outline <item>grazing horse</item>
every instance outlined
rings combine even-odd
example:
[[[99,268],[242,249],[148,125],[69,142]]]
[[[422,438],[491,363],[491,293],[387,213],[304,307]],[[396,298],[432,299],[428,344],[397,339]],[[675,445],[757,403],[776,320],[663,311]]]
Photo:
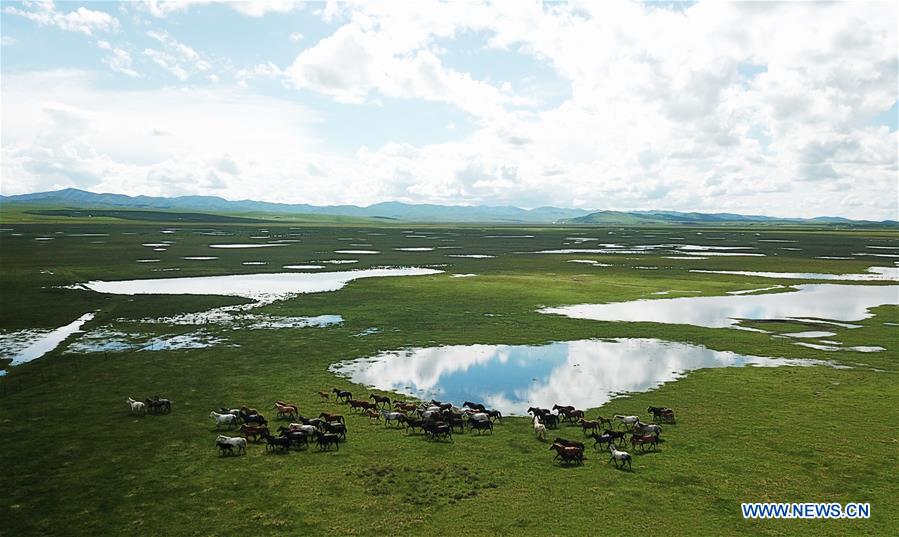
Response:
[[[163,398],[156,394],[153,398],[146,398],[144,402],[150,412],[154,414],[165,413],[171,413],[171,400]]]
[[[334,414],[323,412],[318,417],[328,422],[338,422],[345,423],[344,417],[340,414]]]
[[[264,436],[269,434],[269,430],[266,426],[258,425],[251,425],[243,424],[238,430],[239,433],[243,434],[245,438],[250,439],[248,438],[253,437],[253,441],[257,442],[260,436]]]
[[[384,404],[389,407],[391,403],[391,399],[386,396],[380,396],[376,394],[370,394],[370,399],[374,400],[375,405],[379,405]]]
[[[262,436],[266,441],[266,451],[270,450],[273,451],[277,448],[283,451],[289,451],[291,443],[290,438],[284,436],[274,437],[267,433]]]
[[[579,423],[582,428],[584,435],[586,436],[588,429],[595,433],[599,429],[600,425],[600,421],[595,421],[580,419],[578,423]]]
[[[384,418],[385,424],[384,422],[385,427],[392,422],[396,422],[397,426],[401,424],[405,421],[407,417],[405,413],[399,412],[393,412],[386,410],[381,410],[379,415]]]
[[[242,452],[246,454],[247,439],[240,437],[230,437],[223,435],[218,435],[216,438],[216,444],[221,443],[229,445],[238,449],[238,453]]]
[[[658,437],[652,434],[645,434],[641,435],[635,434],[631,437],[630,441],[633,448],[639,445],[642,452],[644,449],[644,444],[650,444],[653,450],[656,450],[658,445]]]
[[[144,415],[146,412],[146,407],[145,403],[135,400],[129,397],[126,401],[130,408],[131,413],[134,415]]]
[[[583,449],[573,446],[567,446],[558,443],[554,443],[550,446],[550,450],[556,451],[555,459],[561,459],[561,463],[568,464],[572,462],[582,463],[584,458],[583,453]]]
[[[210,411],[209,417],[214,418],[216,423],[216,428],[223,424],[227,425],[230,428],[237,424],[237,416],[230,414],[220,414],[214,411]]]
[[[674,412],[672,409],[665,407],[659,407],[649,406],[646,412],[650,412],[653,416],[653,421],[663,421],[669,423],[675,423],[675,417]]]
[[[662,431],[661,426],[656,424],[644,424],[638,420],[634,425],[633,430],[634,434],[654,434],[658,438]]]
[[[621,462],[621,467],[622,469],[626,461],[629,469],[632,470],[631,463],[631,457],[628,453],[623,451],[619,451],[614,445],[610,443],[609,448],[611,456],[608,462],[612,462],[614,459],[616,468],[619,467],[618,463]]]
[[[474,403],[469,401],[465,401],[462,406],[467,407],[473,410],[476,410],[485,414],[487,411],[486,407],[482,404],[478,403]]]
[[[328,449],[332,446],[339,450],[339,437],[335,434],[324,433],[317,431],[315,434],[316,438],[316,442],[319,451],[326,449]]]
[[[273,408],[277,410],[277,417],[282,418],[295,419],[296,415],[298,415],[298,407],[295,405],[286,403],[279,401],[275,403]]]
[[[325,400],[329,400],[330,398],[330,392],[324,391],[319,391],[317,392],[321,399]]]
[[[547,438],[546,437],[546,427],[541,422],[539,416],[534,416],[533,421],[533,425],[536,437],[541,440],[545,442]]]
[[[623,426],[627,428],[632,428],[635,423],[639,422],[639,417],[635,415],[615,415],[612,417],[620,422],[618,424]]]
[[[341,400],[341,399],[345,402],[349,401],[352,397],[352,393],[348,391],[340,390],[337,388],[333,388],[331,392],[336,394],[336,399]]]
[[[482,420],[484,421],[476,420],[469,420],[469,426],[471,430],[477,430],[480,435],[483,430],[489,430],[493,434],[493,422],[489,420]]]

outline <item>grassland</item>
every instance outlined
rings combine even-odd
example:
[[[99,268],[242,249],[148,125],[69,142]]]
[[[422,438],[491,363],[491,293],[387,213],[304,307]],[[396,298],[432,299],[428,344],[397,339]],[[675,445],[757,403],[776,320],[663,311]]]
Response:
[[[767,334],[676,325],[594,322],[537,314],[538,306],[645,299],[660,291],[713,295],[783,283],[772,279],[690,273],[689,268],[848,273],[892,264],[890,259],[820,260],[817,256],[848,256],[869,243],[897,243],[897,232],[769,229],[579,228],[293,224],[264,224],[271,234],[301,239],[285,247],[245,250],[209,249],[209,243],[253,242],[263,225],[215,224],[167,225],[126,221],[23,223],[3,214],[0,237],[0,329],[60,327],[87,311],[98,311],[86,329],[104,326],[152,334],[183,333],[185,326],[137,323],[139,319],[238,303],[241,299],[201,296],[108,296],[63,287],[88,280],[163,277],[154,268],[179,267],[178,276],[281,271],[283,265],[344,257],[360,260],[353,267],[445,264],[446,275],[360,280],[337,292],[306,295],[265,307],[264,312],[282,315],[342,314],[346,322],[336,327],[222,332],[233,345],[194,350],[51,355],[12,369],[1,379],[0,430],[8,441],[1,455],[6,493],[0,499],[0,533],[11,535],[574,535],[646,533],[656,535],[895,535],[899,529],[897,352],[898,307],[882,306],[857,329],[832,329],[846,345],[883,345],[881,353],[822,353]],[[316,391],[338,386],[369,393],[327,372],[333,362],[402,347],[476,343],[536,343],[595,337],[654,337],[754,355],[834,359],[854,366],[851,370],[822,367],[704,369],[654,391],[616,399],[597,410],[603,413],[642,413],[649,404],[671,406],[680,414],[679,425],[666,428],[660,452],[635,457],[633,473],[615,470],[599,453],[573,469],[559,466],[521,418],[504,420],[493,436],[458,435],[453,443],[432,443],[349,416],[349,441],[336,452],[272,455],[253,445],[245,457],[218,458],[212,445],[211,407],[244,403],[265,409],[277,398],[298,402],[304,415],[343,408],[319,401]],[[743,245],[760,237],[797,243],[758,242],[766,257],[675,260],[652,256],[520,254],[559,247],[576,232],[628,244],[667,242],[666,236],[717,238],[716,245]],[[865,521],[743,521],[738,510],[741,501],[868,501],[873,515]],[[172,415],[132,418],[122,400],[160,392],[176,402]],[[364,241],[381,255],[339,255],[332,252]],[[410,253],[393,249],[430,243],[463,248]],[[424,230],[447,243],[408,238],[407,230]],[[166,252],[154,252],[140,244],[174,239]],[[491,259],[447,258],[448,253],[490,253]],[[594,267],[564,261],[589,258],[614,266]],[[216,261],[189,262],[182,256],[217,255]],[[765,327],[785,332],[807,327],[791,324]],[[487,239],[485,235],[534,235],[530,238]],[[476,278],[451,278],[450,273],[477,273]],[[381,331],[362,338],[356,335],[373,326]],[[199,235],[214,229],[233,236]],[[159,263],[135,263],[140,258],[159,258]],[[242,265],[259,259],[267,266]]]

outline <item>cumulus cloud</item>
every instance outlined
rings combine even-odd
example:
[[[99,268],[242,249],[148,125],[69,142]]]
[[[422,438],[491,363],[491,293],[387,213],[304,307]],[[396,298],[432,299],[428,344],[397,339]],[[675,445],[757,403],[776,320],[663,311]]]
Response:
[[[103,11],[88,9],[82,6],[75,10],[67,12],[58,11],[53,1],[42,1],[40,2],[26,2],[22,4],[23,10],[10,5],[3,9],[4,13],[25,17],[41,26],[54,26],[62,30],[82,33],[89,36],[97,31],[106,32],[119,29],[119,20]]]
[[[209,103],[191,86],[177,99],[173,90],[141,92],[142,103],[166,103],[171,109],[154,108],[152,117],[135,104],[139,94],[95,88],[81,74],[71,96],[37,85],[31,93],[6,90],[7,79],[19,88],[27,79],[5,74],[4,109],[16,123],[4,116],[3,188],[24,191],[44,177],[36,172],[40,160],[72,166],[85,182],[100,176],[108,190],[165,194],[167,187],[202,194],[202,184],[232,198],[253,197],[311,203],[371,203],[392,199],[413,202],[574,206],[583,208],[704,210],[800,216],[828,214],[872,218],[897,217],[897,133],[873,120],[897,103],[897,52],[895,3],[696,3],[675,10],[641,3],[422,3],[328,3],[318,11],[330,33],[287,60],[260,61],[228,71],[213,59],[159,29],[147,34],[154,42],[142,55],[189,85],[212,80]],[[427,144],[417,131],[352,151],[334,148],[309,126],[316,114],[288,99],[268,99],[238,86],[257,79],[280,80],[303,102],[312,93],[338,103],[322,109],[324,115],[350,102],[352,110],[414,102],[407,110],[451,109],[433,125],[449,138]],[[133,69],[128,49],[101,41],[106,64],[120,72]],[[455,52],[464,46],[472,59],[480,54],[511,59],[486,73]],[[160,18],[189,8],[190,3],[146,2],[141,9]],[[140,151],[102,140],[96,132],[121,141],[133,136],[143,144]],[[253,103],[255,116],[245,112],[243,101],[226,110],[224,103],[237,94]],[[28,123],[18,111],[21,101],[42,121]],[[95,102],[117,103],[115,123]],[[31,5],[12,9],[58,13]],[[242,135],[247,130],[259,133],[258,141]],[[222,121],[237,110],[240,121]],[[284,109],[297,125],[285,124]],[[195,114],[186,103],[202,103]],[[180,116],[198,119],[187,125]],[[78,130],[78,120],[92,126]],[[288,5],[271,4],[271,12]],[[63,176],[47,172],[58,183]]]
[[[148,12],[155,17],[164,18],[174,13],[185,12],[195,6],[214,4],[226,5],[235,11],[244,15],[256,18],[262,17],[270,13],[285,13],[302,9],[303,4],[297,1],[268,0],[262,1],[215,0],[144,0],[139,3],[140,8]]]

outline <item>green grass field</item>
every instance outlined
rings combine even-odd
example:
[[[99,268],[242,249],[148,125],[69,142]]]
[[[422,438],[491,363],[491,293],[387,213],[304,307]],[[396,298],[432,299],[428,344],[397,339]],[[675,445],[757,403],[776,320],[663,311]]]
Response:
[[[882,345],[879,353],[821,352],[764,333],[666,324],[596,322],[538,314],[539,306],[660,298],[652,293],[669,291],[671,297],[710,295],[805,281],[690,273],[690,269],[858,273],[872,266],[893,266],[892,258],[855,256],[855,260],[820,260],[818,256],[851,256],[871,244],[898,244],[897,231],[759,228],[755,229],[440,226],[319,223],[155,223],[109,219],[100,223],[3,213],[0,236],[0,330],[61,327],[90,310],[98,313],[83,329],[103,327],[153,336],[186,332],[190,327],[136,321],[238,303],[243,299],[207,296],[104,295],[63,287],[85,281],[283,271],[283,265],[352,257],[360,262],[325,269],[440,265],[446,273],[429,276],[357,280],[340,291],[305,295],[266,306],[260,312],[281,315],[342,314],[344,323],[336,327],[238,331],[205,327],[236,345],[191,350],[64,354],[65,346],[34,362],[9,369],[0,380],[0,430],[7,441],[1,453],[6,494],[0,497],[0,535],[626,535],[895,535],[899,530],[899,418],[897,306],[880,306],[856,329],[827,327],[845,345]],[[373,424],[333,402],[321,402],[316,391],[337,386],[367,395],[369,391],[330,374],[329,364],[391,349],[471,343],[527,344],[600,337],[649,337],[762,356],[835,360],[853,366],[701,369],[656,390],[616,399],[587,414],[645,413],[647,405],[670,406],[678,411],[678,425],[665,427],[660,452],[634,456],[634,472],[616,470],[601,453],[589,453],[584,465],[569,468],[554,463],[547,445],[535,440],[528,418],[506,418],[493,435],[457,435],[452,443],[432,442]],[[349,440],[334,452],[300,451],[278,456],[251,444],[245,457],[219,457],[213,445],[212,407],[245,404],[268,410],[278,398],[298,403],[303,415],[340,411],[348,415]],[[744,245],[761,238],[796,241],[756,243],[765,257],[717,257],[684,260],[652,255],[532,254],[543,249],[590,247],[564,244],[576,233],[626,245],[670,242],[671,236],[720,245]],[[871,502],[873,515],[867,520],[745,521],[740,514],[741,501]],[[123,400],[158,393],[175,401],[172,415],[132,418]],[[253,242],[263,228],[273,237],[300,239],[282,248],[210,249],[208,244]],[[747,323],[776,333],[820,328],[801,323]],[[353,256],[333,252],[363,242],[382,254]],[[462,247],[405,253],[393,248],[436,245]],[[600,268],[566,261],[576,257],[614,265]],[[140,244],[175,240],[163,253]],[[448,258],[454,253],[495,255],[487,259]],[[580,437],[580,428],[562,426],[559,436]],[[433,240],[409,238],[409,230],[427,231]],[[534,235],[530,238],[490,239],[484,235]],[[214,261],[186,261],[183,257],[212,255]],[[372,326],[381,330],[365,337],[355,336]],[[476,273],[475,278],[451,278],[458,273]],[[215,229],[231,236],[202,235]]]

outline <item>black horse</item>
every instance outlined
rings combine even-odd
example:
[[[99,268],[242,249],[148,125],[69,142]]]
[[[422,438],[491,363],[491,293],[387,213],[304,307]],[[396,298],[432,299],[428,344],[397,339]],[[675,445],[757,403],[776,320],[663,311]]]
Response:
[[[380,396],[376,394],[370,394],[370,399],[374,400],[376,406],[381,406],[379,405],[385,404],[388,408],[391,404],[391,399],[386,396]]]
[[[309,435],[304,431],[298,431],[287,429],[283,427],[279,427],[280,436],[288,439],[291,446],[295,446],[298,448],[303,445],[308,447]]]
[[[486,413],[487,411],[486,407],[483,404],[470,402],[471,401],[465,401],[462,406],[467,407],[473,410],[477,410],[477,411]]]
[[[480,435],[483,430],[489,430],[493,434],[493,422],[489,420],[477,421],[479,420],[469,420],[469,428],[473,430],[477,430]]]
[[[411,428],[414,433],[416,428],[423,430],[424,424],[425,426],[426,421],[422,419],[411,418],[407,418],[405,422],[405,426],[407,433]]]
[[[430,421],[423,424],[422,428],[428,439],[435,440],[439,437],[446,439],[452,440],[452,429],[449,424],[442,422],[430,422]]]
[[[588,435],[589,438],[593,438],[595,441],[594,448],[597,449],[602,444],[606,444],[606,451],[611,443],[614,443],[615,438],[611,435],[607,434],[601,434],[593,432]]]
[[[336,399],[343,399],[347,403],[352,397],[352,393],[348,391],[340,390],[337,388],[333,388],[331,392],[336,394]]]
[[[220,457],[226,454],[231,455],[233,454],[233,445],[221,442],[216,442],[216,445],[219,451]]]
[[[339,438],[337,434],[323,433],[316,430],[316,443],[320,451],[322,450],[329,449],[333,446],[339,450]]]
[[[675,423],[675,417],[674,412],[672,409],[665,407],[657,407],[651,406],[646,410],[653,415],[653,420],[658,422],[662,421],[670,423]]]
[[[245,415],[243,419],[246,424],[256,424],[260,425],[267,426],[268,422],[266,418],[260,414],[248,414],[250,415]]]
[[[266,433],[263,437],[267,441],[266,450],[274,451],[275,449],[279,449],[283,451],[288,451],[290,447],[291,443],[290,439],[284,436],[274,437]]]
[[[603,430],[602,436],[609,436],[616,445],[620,445],[623,440],[624,442],[627,432],[625,431],[617,431],[609,429]]]
[[[346,440],[347,429],[345,424],[340,422],[323,422],[321,428],[323,432],[338,435],[341,439]]]
[[[166,414],[171,412],[172,405],[170,400],[163,398],[156,394],[153,398],[147,398],[144,402],[149,412],[155,414],[166,413]]]

